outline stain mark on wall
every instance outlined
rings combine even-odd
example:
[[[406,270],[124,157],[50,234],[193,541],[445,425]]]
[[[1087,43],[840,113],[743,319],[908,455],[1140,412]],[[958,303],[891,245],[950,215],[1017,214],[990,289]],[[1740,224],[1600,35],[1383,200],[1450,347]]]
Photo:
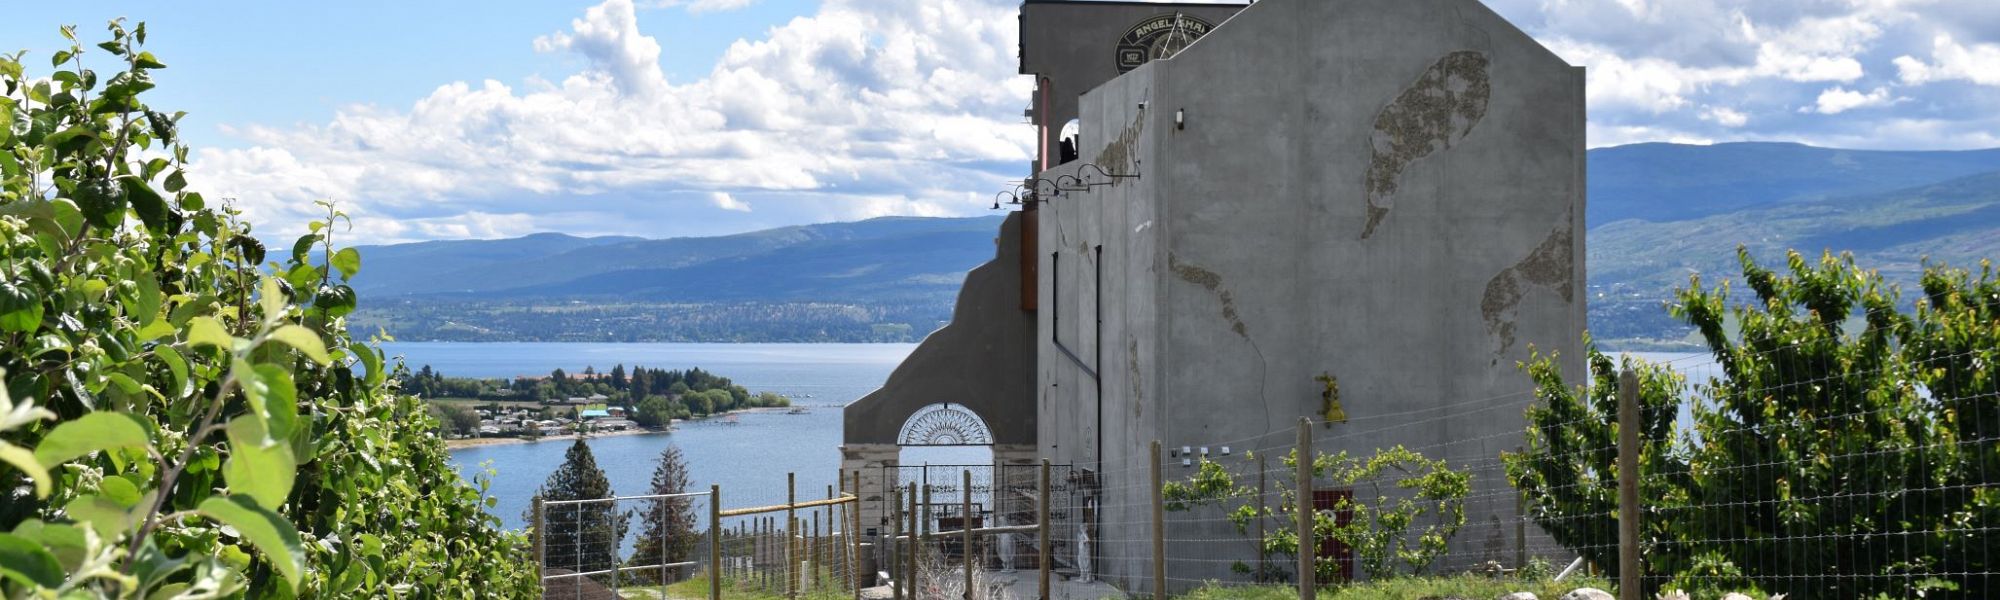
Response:
[[[1241,337],[1248,338],[1247,327],[1241,319],[1236,309],[1231,292],[1222,288],[1222,279],[1220,275],[1195,265],[1182,263],[1174,255],[1170,254],[1170,268],[1175,275],[1182,280],[1202,287],[1209,291],[1217,294],[1221,303],[1223,316],[1231,325],[1231,330]]]
[[[1572,277],[1574,262],[1572,221],[1574,215],[1570,214],[1524,259],[1493,277],[1485,288],[1481,304],[1481,312],[1489,333],[1500,342],[1496,355],[1506,352],[1515,342],[1515,310],[1525,294],[1524,287],[1530,285],[1550,289],[1563,298],[1565,302],[1574,302],[1575,291]]]
[[[1144,403],[1142,375],[1138,359],[1137,339],[1128,339],[1128,375],[1135,407],[1135,416],[1139,416],[1140,408]]]
[[[1105,146],[1098,154],[1092,162],[1112,173],[1121,175],[1137,173],[1137,153],[1135,147],[1144,128],[1145,120],[1144,112],[1142,111],[1135,115],[1133,122],[1126,127],[1117,138]]]
[[[1485,114],[1491,91],[1488,69],[1490,60],[1481,52],[1458,51],[1446,55],[1431,66],[1408,88],[1378,113],[1370,140],[1372,147],[1371,164],[1366,177],[1367,223],[1361,237],[1367,239],[1390,212],[1405,169],[1420,159],[1447,150],[1464,139]]]

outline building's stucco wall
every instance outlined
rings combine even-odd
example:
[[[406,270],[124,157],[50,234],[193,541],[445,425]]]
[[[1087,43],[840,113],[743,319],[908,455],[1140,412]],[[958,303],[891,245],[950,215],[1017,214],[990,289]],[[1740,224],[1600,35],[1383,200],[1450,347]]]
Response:
[[[1514,508],[1496,458],[1519,444],[1530,382],[1514,366],[1534,348],[1560,352],[1571,375],[1580,373],[1584,307],[1583,76],[1473,0],[1265,0],[1243,11],[1186,52],[1118,78],[1086,95],[1081,104],[1088,162],[1132,123],[1144,123],[1135,148],[1143,185],[1110,187],[1061,199],[1041,211],[1045,282],[1053,243],[1067,256],[1097,244],[1105,245],[1104,399],[1105,551],[1135,559],[1105,561],[1106,574],[1144,577],[1148,548],[1116,548],[1120,540],[1142,540],[1145,516],[1115,507],[1146,505],[1145,456],[1148,444],[1273,448],[1289,444],[1297,418],[1319,413],[1322,372],[1337,377],[1349,423],[1314,428],[1318,450],[1368,452],[1397,443],[1475,470],[1474,496],[1453,560],[1511,559]],[[1051,344],[1047,309],[1038,314],[1043,449],[1089,465],[1095,384]],[[1061,339],[1088,362],[1097,342],[1091,315],[1091,272],[1065,258],[1059,299],[1043,289],[1042,306],[1062,310]],[[1228,564],[1180,560],[1174,578],[1227,577]],[[1240,537],[1217,524],[1169,537]],[[1170,545],[1170,558],[1204,559],[1216,550]],[[1175,112],[1185,113],[1186,129],[1174,128]],[[1185,476],[1175,460],[1167,476]]]

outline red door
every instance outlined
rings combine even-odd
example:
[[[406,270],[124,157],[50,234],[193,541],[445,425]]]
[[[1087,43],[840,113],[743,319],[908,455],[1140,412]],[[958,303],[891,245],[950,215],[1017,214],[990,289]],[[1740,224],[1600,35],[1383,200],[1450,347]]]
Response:
[[[1336,539],[1324,538],[1316,540],[1315,557],[1321,559],[1332,558],[1337,564],[1337,575],[1340,581],[1352,581],[1354,577],[1354,569],[1352,548]],[[1352,490],[1314,490],[1313,495],[1313,505],[1315,511],[1333,512],[1336,524],[1343,527],[1351,524],[1353,517],[1351,509],[1335,510],[1341,500],[1352,500]]]

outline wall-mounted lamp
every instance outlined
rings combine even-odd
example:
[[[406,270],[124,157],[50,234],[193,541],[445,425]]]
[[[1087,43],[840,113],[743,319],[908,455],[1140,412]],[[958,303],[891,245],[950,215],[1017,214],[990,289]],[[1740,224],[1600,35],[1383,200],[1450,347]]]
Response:
[[[1185,130],[1185,109],[1177,109],[1175,116],[1175,125],[1177,130]]]
[[[1201,456],[1205,457],[1210,454],[1209,447],[1201,447],[1200,452]]]
[[[1183,458],[1182,465],[1185,469],[1185,467],[1191,467],[1194,462],[1190,459]]]
[[[1229,446],[1222,446],[1220,449],[1220,455],[1227,456],[1231,455],[1231,450]]]
[[[1084,163],[1079,165],[1077,169],[1077,177],[1091,185],[1105,185],[1113,183],[1120,179],[1140,179],[1140,174],[1136,172],[1136,161],[1135,163],[1135,172],[1124,174],[1113,173],[1094,163]],[[1109,180],[1103,183],[1088,183],[1089,175],[1085,170],[1094,170],[1098,176]]]
[[[1076,176],[1070,175],[1059,175],[1055,180],[1058,191],[1089,191],[1091,186],[1082,179]],[[1069,186],[1064,185],[1065,181],[1071,182]]]

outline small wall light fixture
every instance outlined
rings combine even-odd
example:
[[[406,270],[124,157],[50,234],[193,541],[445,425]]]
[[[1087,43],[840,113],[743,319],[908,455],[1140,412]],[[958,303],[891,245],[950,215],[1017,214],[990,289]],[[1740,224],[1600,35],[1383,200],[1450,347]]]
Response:
[[[1175,116],[1175,125],[1177,130],[1185,130],[1185,109],[1177,109]]]

